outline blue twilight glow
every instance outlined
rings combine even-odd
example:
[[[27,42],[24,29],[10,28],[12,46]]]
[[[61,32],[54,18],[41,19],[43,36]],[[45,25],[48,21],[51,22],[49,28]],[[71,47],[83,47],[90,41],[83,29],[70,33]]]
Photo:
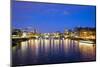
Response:
[[[20,28],[31,27],[35,28],[40,32],[49,32],[62,31],[60,32],[64,31],[65,28],[71,29],[78,26],[85,27],[95,27],[96,21],[96,7],[94,6],[89,6],[73,5],[57,4],[40,3],[38,2],[23,2],[15,1],[12,5],[12,27],[16,28]]]

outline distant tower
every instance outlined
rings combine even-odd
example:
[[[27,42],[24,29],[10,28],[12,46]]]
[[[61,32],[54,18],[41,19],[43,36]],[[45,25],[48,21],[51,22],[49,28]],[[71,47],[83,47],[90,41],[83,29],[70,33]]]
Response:
[[[65,28],[64,33],[67,34],[68,34],[68,30],[69,29]]]
[[[33,33],[37,33],[37,30],[35,29],[34,28]]]

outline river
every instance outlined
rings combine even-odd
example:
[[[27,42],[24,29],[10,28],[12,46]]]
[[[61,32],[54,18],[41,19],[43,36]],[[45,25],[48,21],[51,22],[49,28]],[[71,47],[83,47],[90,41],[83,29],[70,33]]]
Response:
[[[17,64],[17,66],[24,65],[31,65],[44,64],[48,64],[63,63],[81,62],[88,61],[95,61],[96,59],[96,44],[92,44],[87,42],[87,43],[75,40],[65,39],[32,39],[24,41],[18,43],[18,45],[12,47],[12,64],[16,66]]]

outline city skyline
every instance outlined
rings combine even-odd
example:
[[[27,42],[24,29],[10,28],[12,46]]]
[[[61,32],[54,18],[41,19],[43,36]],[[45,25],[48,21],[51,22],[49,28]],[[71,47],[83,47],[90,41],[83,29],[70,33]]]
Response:
[[[95,6],[87,6],[75,5],[55,4],[44,3],[30,2],[20,2],[16,1],[11,5],[13,5],[12,8],[13,12],[12,13],[12,27],[16,28],[20,28],[31,27],[38,29],[40,33],[41,32],[43,33],[47,32],[62,31],[60,32],[64,31],[65,28],[71,29],[75,27],[95,27],[96,18],[95,16],[96,12],[95,8],[96,10]]]

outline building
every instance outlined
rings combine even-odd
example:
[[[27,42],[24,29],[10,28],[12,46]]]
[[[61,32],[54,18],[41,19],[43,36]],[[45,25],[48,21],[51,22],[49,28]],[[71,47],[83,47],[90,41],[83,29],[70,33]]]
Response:
[[[22,30],[20,29],[13,29],[12,32],[12,36],[17,37],[23,36],[22,35]]]
[[[85,27],[87,28],[77,28],[77,30],[76,30],[79,37],[79,38],[86,39],[96,39],[96,29],[94,28],[89,28]]]

